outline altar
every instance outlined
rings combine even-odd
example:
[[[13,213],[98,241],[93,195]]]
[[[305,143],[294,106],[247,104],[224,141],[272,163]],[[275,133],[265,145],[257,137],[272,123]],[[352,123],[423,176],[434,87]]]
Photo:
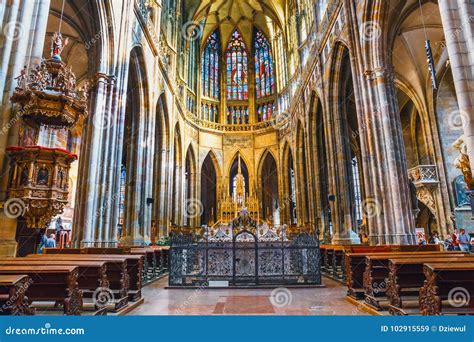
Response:
[[[229,287],[303,285],[321,285],[320,254],[318,237],[305,232],[288,233],[286,226],[269,226],[265,224],[258,225],[250,216],[246,208],[242,208],[238,217],[228,224],[222,224],[215,228],[203,227],[199,234],[181,233],[173,233],[171,237],[169,287],[207,287],[216,283]]]

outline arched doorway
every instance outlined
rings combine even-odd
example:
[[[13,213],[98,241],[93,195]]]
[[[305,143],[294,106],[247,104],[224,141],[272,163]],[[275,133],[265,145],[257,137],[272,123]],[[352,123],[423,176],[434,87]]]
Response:
[[[215,223],[217,219],[217,174],[216,169],[213,158],[211,154],[213,152],[209,152],[204,161],[201,171],[201,200],[203,207],[201,218],[201,225],[211,225]]]
[[[296,182],[295,171],[292,153],[290,149],[288,149],[287,156],[287,185],[286,183],[287,192],[288,210],[289,216],[288,216],[290,224],[295,225],[297,224],[297,216],[296,193]]]
[[[278,185],[278,173],[276,161],[271,153],[267,152],[264,156],[261,165],[260,177],[261,187],[261,218],[265,221],[271,220],[273,224],[277,225],[280,224]]]

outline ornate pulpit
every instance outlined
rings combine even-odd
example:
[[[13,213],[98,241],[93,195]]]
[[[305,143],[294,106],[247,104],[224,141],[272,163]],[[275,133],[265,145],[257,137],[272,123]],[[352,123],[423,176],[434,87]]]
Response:
[[[14,217],[24,216],[29,228],[42,229],[47,227],[54,216],[61,214],[68,201],[69,189],[69,172],[71,164],[78,157],[63,148],[58,148],[50,146],[38,146],[38,137],[40,129],[72,129],[80,119],[87,116],[88,88],[87,81],[82,88],[77,88],[76,79],[71,67],[66,65],[61,58],[61,53],[67,42],[59,32],[53,36],[51,58],[30,69],[25,66],[17,80],[17,86],[10,101],[18,106],[18,114],[22,119],[24,126],[23,131],[35,132],[27,138],[23,137],[21,146],[11,146],[6,149],[11,162],[11,171],[7,195],[8,199],[5,204],[6,213]]]

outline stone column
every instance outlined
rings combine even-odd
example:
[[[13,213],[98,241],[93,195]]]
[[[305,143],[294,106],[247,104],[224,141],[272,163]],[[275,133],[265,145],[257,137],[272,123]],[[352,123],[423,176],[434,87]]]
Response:
[[[42,56],[44,42],[50,4],[50,0],[22,1],[14,0],[0,2],[0,44],[1,48],[0,53],[0,101],[2,109],[0,119],[0,180],[0,199],[5,199],[9,169],[9,164],[5,152],[5,147],[17,144],[20,119],[12,109],[10,98],[16,86],[14,78],[18,76],[24,65],[30,65],[40,60]],[[15,240],[17,220],[6,216],[3,210],[0,210],[0,222],[2,229],[0,236],[0,256],[15,256],[17,244]]]
[[[439,4],[441,19],[445,35],[447,48],[455,86],[459,109],[463,123],[464,137],[467,147],[467,152],[470,160],[471,170],[474,170],[474,5],[472,0],[441,0]]]

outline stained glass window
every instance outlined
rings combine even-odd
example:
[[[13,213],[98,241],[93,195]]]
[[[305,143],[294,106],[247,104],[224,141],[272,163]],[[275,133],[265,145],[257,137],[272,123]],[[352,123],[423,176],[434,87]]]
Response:
[[[259,122],[269,120],[273,118],[273,114],[275,111],[275,106],[274,102],[268,102],[270,103],[266,103],[257,105],[257,118]]]
[[[254,36],[255,62],[255,73],[256,93],[256,97],[260,98],[274,94],[275,88],[275,84],[273,68],[273,58],[270,45],[264,34],[260,30],[256,30]]]
[[[202,68],[201,72],[202,82],[202,94],[208,97],[218,99],[219,97],[219,35],[216,29],[209,37],[206,42],[202,58]]]
[[[227,100],[248,100],[248,57],[246,47],[241,35],[236,29],[232,34],[232,36],[226,52],[226,61],[227,67],[226,71],[227,75]]]

